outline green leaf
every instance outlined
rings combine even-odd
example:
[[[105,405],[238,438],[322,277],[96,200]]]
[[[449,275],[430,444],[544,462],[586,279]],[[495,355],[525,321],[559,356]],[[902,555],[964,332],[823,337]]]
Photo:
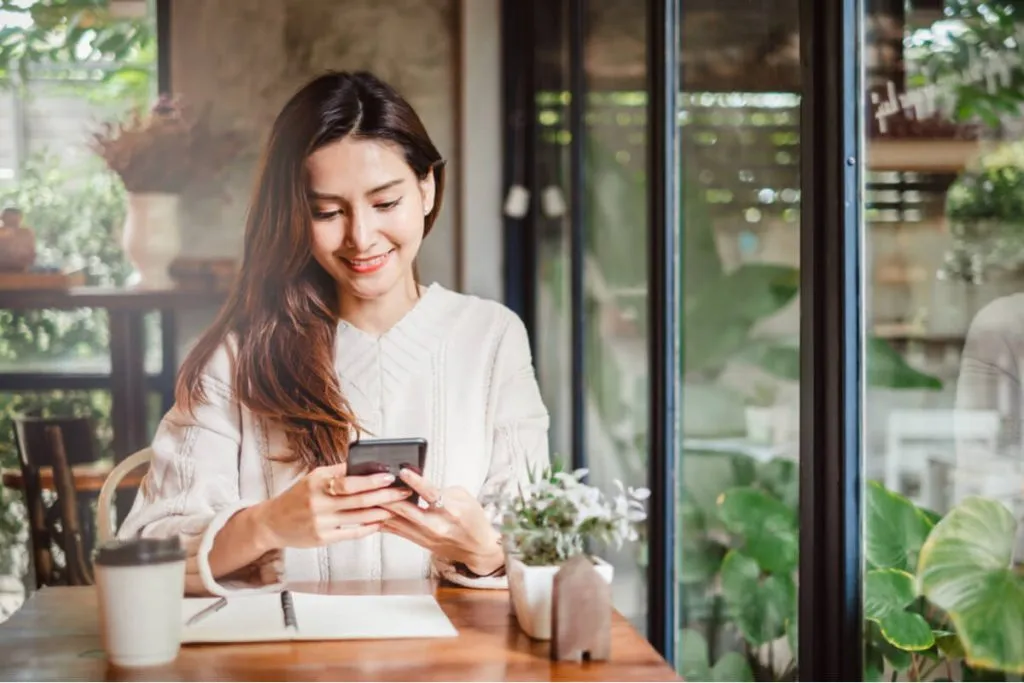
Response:
[[[867,639],[869,646],[878,650],[893,669],[897,671],[904,671],[910,668],[912,661],[912,656],[910,652],[898,648],[888,641],[882,633],[881,628],[876,621],[867,620],[866,627]]]
[[[762,263],[743,265],[710,281],[705,281],[697,292],[689,298],[683,316],[683,327],[686,331],[686,345],[684,363],[686,372],[717,369],[748,345],[751,329],[760,320],[778,312],[792,301],[799,289],[799,270],[790,266]]]
[[[754,675],[746,659],[740,654],[736,652],[730,652],[725,654],[716,662],[711,671],[711,680],[724,683],[735,682],[750,682],[754,681]]]
[[[882,637],[894,646],[902,650],[917,651],[925,650],[935,645],[931,627],[921,615],[906,611],[906,607],[915,599],[916,594],[913,576],[906,571],[895,569],[871,570],[865,578],[865,591],[864,612],[865,618],[878,622]]]
[[[757,471],[757,481],[769,492],[794,511],[798,510],[799,500],[799,470],[796,462],[786,458],[775,458],[767,462],[760,464]]]
[[[911,367],[900,353],[894,350],[887,341],[870,336],[866,341],[865,351],[866,361],[867,382],[869,386],[897,389],[918,389],[941,390],[943,385],[939,379],[923,373]]]
[[[962,644],[958,636],[954,633],[942,631],[934,631],[935,639],[939,649],[947,658],[958,659],[964,658],[965,653]]]
[[[801,363],[798,345],[766,342],[754,342],[741,352],[740,358],[774,376],[782,379],[799,382]]]
[[[865,527],[866,558],[870,564],[880,569],[892,568],[910,571],[915,571],[920,550],[932,527],[926,516],[905,497],[887,490],[879,482],[869,481],[867,488]]]
[[[799,543],[798,528],[795,510],[763,491],[747,487],[730,489],[719,497],[718,506],[719,517],[731,532],[742,537],[744,552],[754,559],[761,568],[768,572],[783,573],[795,571],[798,561]]]
[[[684,680],[697,681],[711,681],[711,673],[708,663],[708,645],[702,634],[692,629],[683,629],[680,634],[677,657],[679,673]]]
[[[884,569],[867,572],[865,580],[864,616],[869,619],[881,619],[891,614],[903,611],[916,597],[915,592],[914,577],[907,572],[895,569]]]
[[[878,620],[882,635],[887,641],[897,648],[908,651],[919,651],[926,650],[935,644],[934,638],[931,627],[920,614],[904,611],[890,613]]]
[[[683,583],[700,583],[708,581],[718,573],[727,548],[716,542],[704,539],[684,540],[679,544],[679,555],[678,560],[680,569],[679,581]]]
[[[784,635],[787,620],[793,619],[796,589],[792,576],[786,574],[772,575],[760,580],[760,570],[755,560],[739,551],[733,550],[726,555],[721,569],[722,593],[729,611],[743,636],[754,646],[762,645]]]
[[[866,340],[865,351],[868,386],[895,389],[917,389],[940,390],[943,385],[941,380],[917,370],[910,366],[902,355],[893,349],[887,341],[876,337],[870,337]],[[767,342],[755,342],[750,344],[740,352],[739,357],[746,361],[779,378],[798,382],[800,376],[800,357],[798,345]]]
[[[918,576],[922,594],[951,617],[964,649],[966,661],[972,666],[1024,673],[1024,578],[1016,574],[1011,564],[1017,524],[1010,512],[1000,502],[973,497],[967,499],[951,511],[935,527],[921,551]]]

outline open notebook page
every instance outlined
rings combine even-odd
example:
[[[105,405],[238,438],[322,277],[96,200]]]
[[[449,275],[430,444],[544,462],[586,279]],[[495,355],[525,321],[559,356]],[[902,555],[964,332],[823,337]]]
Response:
[[[183,643],[212,642],[251,642],[285,640],[394,639],[407,638],[440,638],[457,636],[457,631],[432,595],[325,595],[291,592],[298,628],[293,630],[286,627],[279,593],[230,597],[226,606],[195,624],[183,628]],[[187,599],[183,614],[183,621],[214,601],[207,599]]]
[[[196,624],[183,626],[182,643],[203,642],[252,642],[292,640],[292,631],[286,627],[279,593],[253,594],[229,598],[226,606],[204,618]],[[184,600],[183,610],[183,623],[202,609],[213,603],[217,599],[189,598]]]

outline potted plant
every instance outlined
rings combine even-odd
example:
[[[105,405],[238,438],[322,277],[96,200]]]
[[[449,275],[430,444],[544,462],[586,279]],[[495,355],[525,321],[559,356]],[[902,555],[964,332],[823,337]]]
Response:
[[[530,637],[544,641],[551,638],[552,589],[555,574],[566,561],[578,555],[587,554],[602,577],[610,583],[614,574],[612,565],[590,554],[592,544],[599,543],[620,545],[638,539],[637,525],[647,518],[643,502],[650,496],[647,489],[627,489],[617,482],[618,492],[614,497],[606,496],[601,490],[582,481],[587,474],[586,470],[564,471],[558,464],[538,474],[532,474],[528,486],[501,500],[499,506],[511,601],[518,623]]]
[[[745,415],[748,439],[757,443],[768,444],[774,442],[775,428],[775,423],[779,417],[776,408],[776,390],[770,385],[766,383],[757,383],[746,400]]]
[[[128,192],[127,211],[121,245],[137,273],[129,280],[128,285],[149,288],[161,288],[174,286],[168,268],[180,250],[181,241],[178,211],[181,196],[188,188],[208,186],[214,178],[242,150],[243,138],[238,132],[213,130],[206,114],[194,116],[175,99],[163,96],[148,113],[132,112],[125,120],[106,124],[92,136],[92,148],[120,178]]]

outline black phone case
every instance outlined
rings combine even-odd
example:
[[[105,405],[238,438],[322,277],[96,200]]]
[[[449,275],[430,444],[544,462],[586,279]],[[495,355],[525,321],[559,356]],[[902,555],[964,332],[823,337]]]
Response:
[[[351,443],[349,450],[347,474],[351,476],[364,476],[382,473],[391,473],[396,479],[390,487],[409,488],[399,477],[400,469],[407,468],[422,476],[424,470],[427,447],[427,440],[419,438],[407,438],[405,439],[380,439],[362,440]],[[412,502],[418,502],[418,497],[414,497]]]

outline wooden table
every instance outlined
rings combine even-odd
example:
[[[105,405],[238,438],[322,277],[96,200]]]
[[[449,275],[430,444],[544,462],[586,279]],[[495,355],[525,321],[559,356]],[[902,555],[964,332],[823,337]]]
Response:
[[[98,462],[88,464],[76,465],[71,467],[76,493],[88,495],[93,494],[98,494],[112,469],[114,464],[107,462]],[[5,468],[0,471],[0,482],[4,487],[22,492],[23,488],[22,469]],[[135,489],[140,485],[148,467],[148,463],[125,475],[118,485],[118,489],[125,488]],[[40,488],[44,490],[55,491],[52,467],[41,467],[39,471]]]
[[[120,459],[148,445],[150,438],[146,412],[148,391],[155,388],[161,393],[165,412],[171,406],[175,376],[177,372],[176,342],[176,316],[179,311],[221,306],[226,297],[226,292],[183,289],[150,290],[85,286],[66,289],[0,289],[0,309],[21,310],[101,308],[108,312],[111,369],[110,376],[87,373],[0,372],[0,391],[16,392],[55,389],[92,389],[109,388],[111,392],[115,456]],[[160,311],[162,361],[160,373],[155,377],[147,377],[145,369],[145,349],[144,318],[150,311]]]
[[[615,614],[612,627],[612,652],[610,662],[554,663],[548,658],[549,643],[533,641],[522,632],[511,615],[508,593],[443,586],[435,588],[439,603],[459,632],[458,638],[448,639],[209,645],[185,645],[172,666],[127,671],[109,665],[101,649],[95,588],[91,587],[47,587],[32,595],[22,609],[0,627],[0,680],[398,680],[481,681],[526,680],[563,681],[572,680],[657,681],[681,680],[643,637],[621,615]],[[415,582],[423,587],[412,590],[394,583],[351,582],[322,588],[329,593],[421,592],[434,589],[426,582]],[[316,585],[298,585],[295,590],[316,591]]]

